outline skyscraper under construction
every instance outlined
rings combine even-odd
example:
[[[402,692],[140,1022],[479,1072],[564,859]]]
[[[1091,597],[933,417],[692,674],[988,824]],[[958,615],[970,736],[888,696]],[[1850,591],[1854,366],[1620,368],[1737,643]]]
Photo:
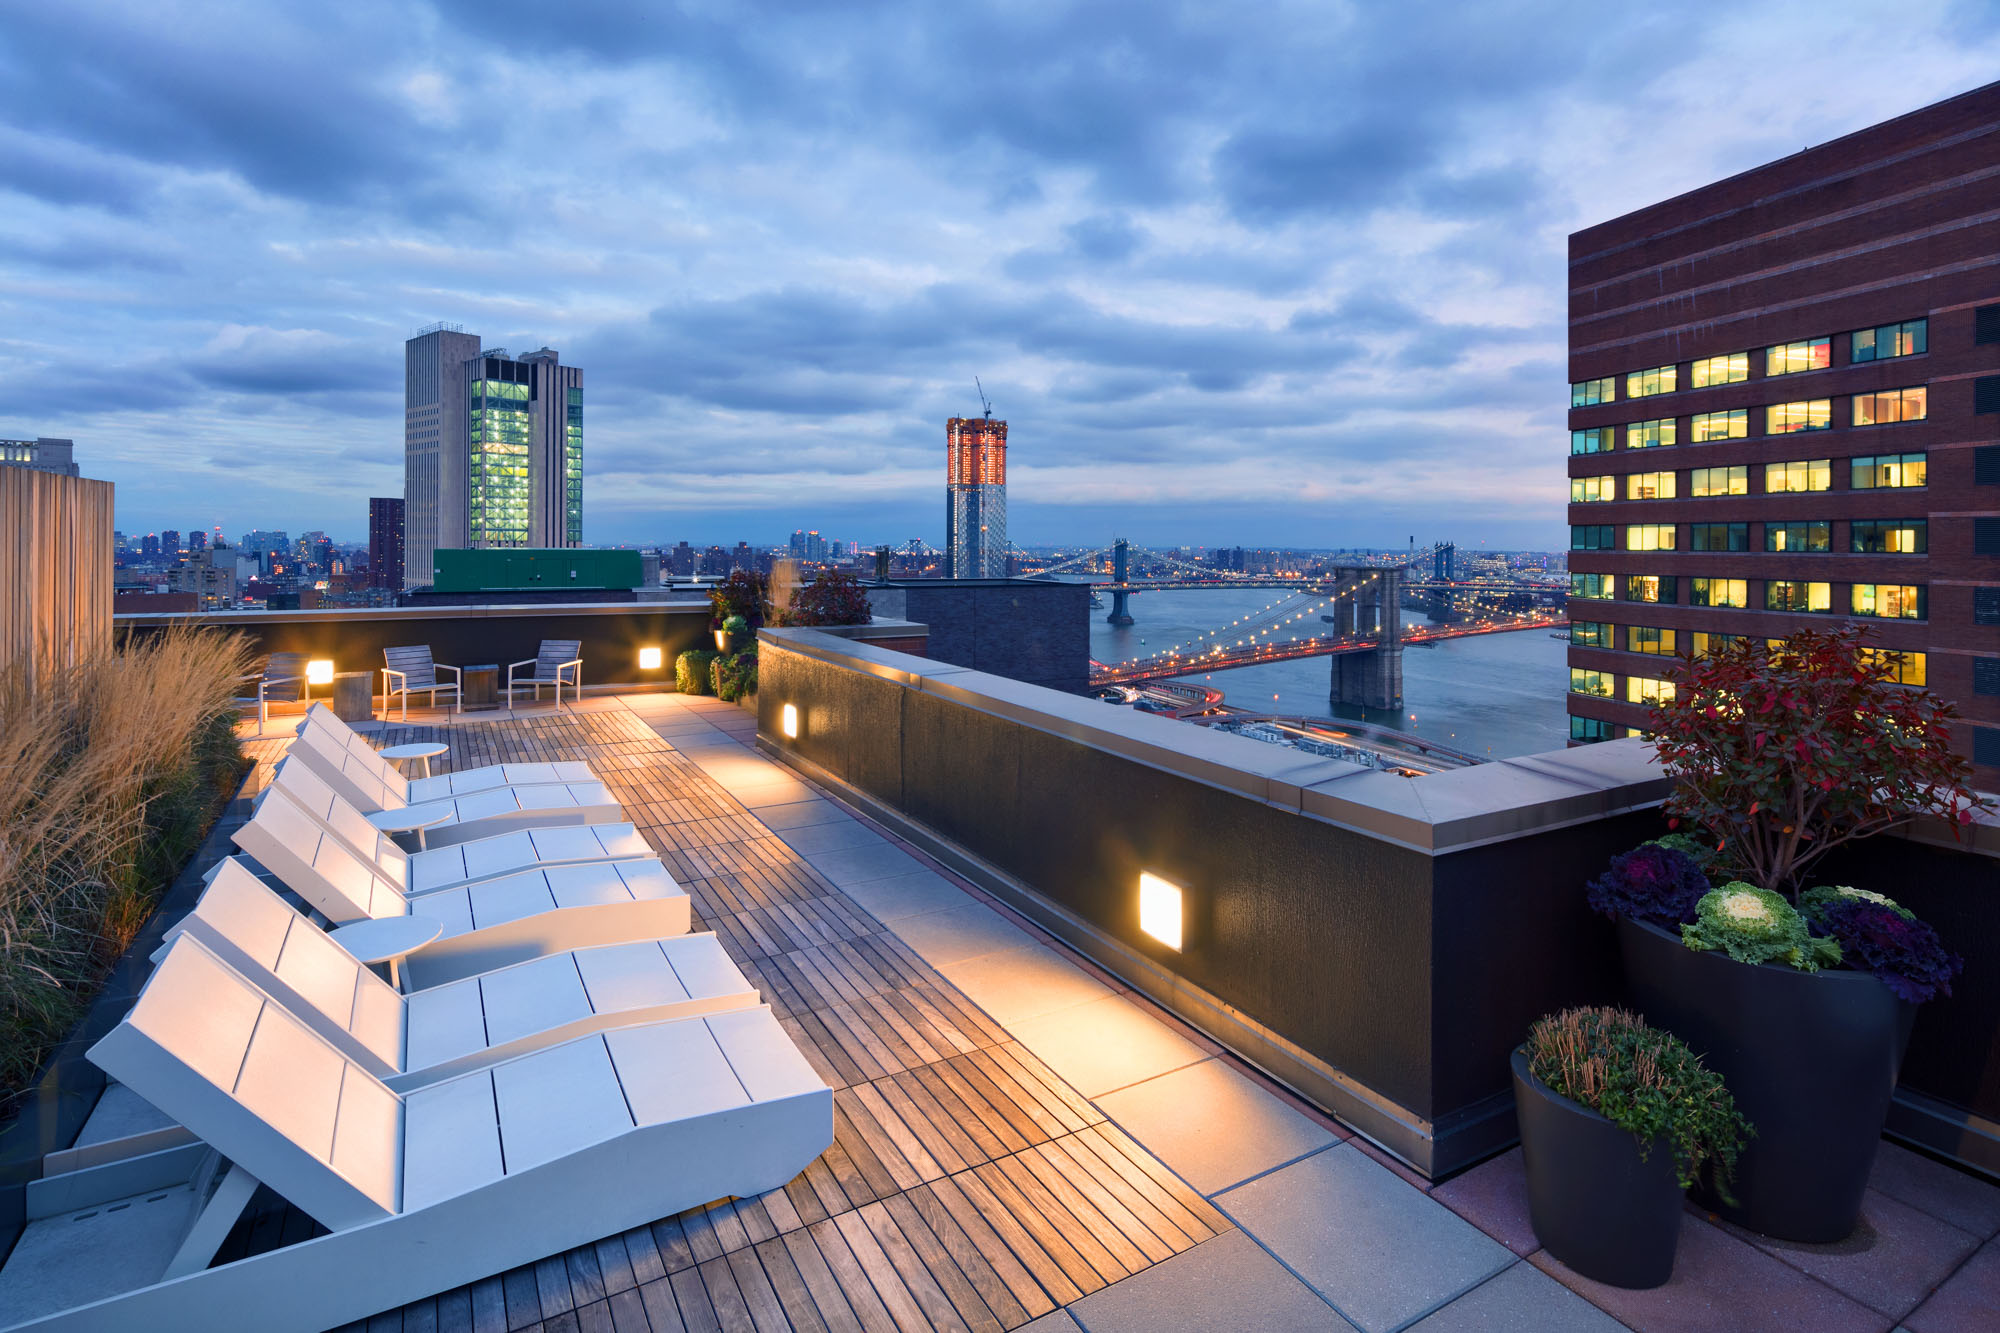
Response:
[[[982,418],[950,418],[947,423],[947,500],[946,533],[947,576],[957,578],[1003,578],[1008,572],[1006,481],[1007,422],[993,419],[990,412]]]

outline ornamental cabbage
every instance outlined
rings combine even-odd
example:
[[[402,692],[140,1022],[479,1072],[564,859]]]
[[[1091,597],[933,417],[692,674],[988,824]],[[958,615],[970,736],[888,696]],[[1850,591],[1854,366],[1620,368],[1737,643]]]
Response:
[[[1706,894],[1697,905],[1695,922],[1682,926],[1682,940],[1690,949],[1719,949],[1735,961],[1750,964],[1782,962],[1808,973],[1841,962],[1841,945],[1833,939],[1813,936],[1802,916],[1780,895],[1738,880]]]
[[[1950,983],[1963,969],[1963,958],[1945,949],[1935,929],[1884,896],[1850,888],[1812,889],[1802,896],[1803,914],[1813,933],[1838,943],[1846,966],[1874,975],[1901,999],[1916,1004],[1950,993]]]
[[[1657,842],[1644,844],[1614,858],[1606,872],[1586,886],[1590,908],[1613,918],[1622,917],[1666,927],[1688,924],[1696,920],[1696,905],[1711,885],[1696,860],[1680,850]]]

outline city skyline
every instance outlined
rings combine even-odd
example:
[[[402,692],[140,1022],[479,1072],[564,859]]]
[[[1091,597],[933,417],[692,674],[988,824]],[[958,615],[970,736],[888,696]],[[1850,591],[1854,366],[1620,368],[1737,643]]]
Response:
[[[368,496],[398,489],[395,345],[432,321],[457,321],[508,347],[557,346],[593,372],[588,539],[610,543],[821,527],[938,539],[936,422],[973,410],[975,373],[1026,440],[1011,476],[1013,537],[1028,544],[1115,531],[1158,543],[1194,527],[1241,542],[1396,545],[1406,532],[1499,548],[1560,545],[1563,238],[1569,232],[1978,85],[2000,57],[2000,22],[1983,6],[1934,5],[1850,18],[1807,7],[1697,21],[1545,5],[1538,20],[1453,7],[1341,18],[1314,9],[1251,20],[1090,7],[1025,17],[974,10],[744,18],[734,27],[585,15],[525,53],[451,6],[313,17],[251,8],[238,21],[185,26],[147,10],[88,5],[13,18],[4,93],[15,129],[0,224],[16,332],[0,357],[12,385],[0,435],[73,437],[90,474],[116,481],[126,531],[193,521],[360,531]],[[512,183],[458,148],[474,125],[499,155],[558,138],[573,158]],[[956,70],[965,50],[1016,97],[973,96]],[[1834,79],[1865,48],[1873,78]]]

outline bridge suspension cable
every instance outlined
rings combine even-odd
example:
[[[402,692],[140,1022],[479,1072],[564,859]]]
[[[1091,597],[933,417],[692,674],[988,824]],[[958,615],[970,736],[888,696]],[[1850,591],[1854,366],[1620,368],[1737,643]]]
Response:
[[[1216,657],[1239,646],[1262,639],[1275,643],[1270,637],[1274,632],[1351,596],[1377,576],[1370,575],[1358,583],[1338,589],[1330,595],[1299,604],[1308,594],[1294,592],[1275,600],[1257,611],[1150,656],[1148,660],[1162,660],[1178,657],[1186,659],[1190,671],[1197,670],[1203,657]],[[1309,638],[1325,637],[1320,635],[1305,635]],[[1294,632],[1291,639],[1302,637]],[[1119,664],[1109,664],[1115,671]]]

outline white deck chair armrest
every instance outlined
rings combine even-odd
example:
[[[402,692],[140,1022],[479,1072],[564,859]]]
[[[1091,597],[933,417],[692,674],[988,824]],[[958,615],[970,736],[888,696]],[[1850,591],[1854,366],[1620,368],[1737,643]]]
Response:
[[[381,669],[385,677],[396,677],[401,683],[396,687],[400,689],[407,689],[407,672],[385,667]]]
[[[433,663],[434,672],[448,672],[452,673],[455,682],[462,678],[461,670],[459,667],[442,664]]]
[[[508,668],[510,675],[516,669],[522,666],[534,666],[538,659],[525,659],[525,660],[509,663]]]

